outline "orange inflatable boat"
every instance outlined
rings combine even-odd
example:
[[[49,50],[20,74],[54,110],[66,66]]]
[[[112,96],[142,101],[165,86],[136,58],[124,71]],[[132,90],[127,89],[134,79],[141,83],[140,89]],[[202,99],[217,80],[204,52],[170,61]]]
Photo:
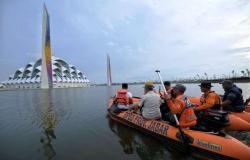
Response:
[[[250,113],[250,97],[246,100],[245,105],[246,103],[246,107],[245,111],[249,113]]]
[[[230,136],[225,134],[223,135],[219,135],[214,133],[208,132],[204,132],[187,129],[182,129],[186,138],[185,143],[182,140],[182,135],[177,127],[171,125],[165,121],[155,120],[148,120],[144,119],[141,115],[132,111],[124,111],[117,114],[113,112],[113,99],[111,98],[108,105],[108,111],[110,118],[116,121],[125,125],[136,129],[142,132],[153,136],[158,139],[175,148],[181,150],[187,150],[192,153],[198,153],[203,155],[209,158],[216,159],[235,159],[248,160],[250,156],[250,148],[238,140]],[[138,99],[134,99],[134,101],[138,101]]]
[[[250,113],[250,105],[247,105],[245,111],[249,113]]]
[[[247,106],[245,111],[244,111],[240,113],[236,113],[230,112],[229,115],[230,126],[229,126],[224,129],[228,130],[232,130],[245,131],[250,131],[250,110],[249,106]],[[190,102],[195,104],[200,105],[200,98],[198,97],[189,97]]]

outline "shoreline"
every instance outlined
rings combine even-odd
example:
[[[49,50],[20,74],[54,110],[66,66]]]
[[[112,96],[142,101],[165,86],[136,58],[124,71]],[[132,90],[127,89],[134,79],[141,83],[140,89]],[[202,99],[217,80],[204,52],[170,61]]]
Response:
[[[169,81],[174,84],[178,83],[187,84],[197,84],[203,82],[219,83],[223,81],[224,80],[230,80],[234,83],[250,83],[250,78],[244,79],[238,79],[234,78],[236,79],[220,79],[208,80],[210,79],[206,80],[195,80],[191,81],[193,80],[189,81],[191,80],[175,81]],[[141,85],[145,83],[143,82],[132,82],[128,83],[128,85]],[[105,86],[108,84],[93,84],[91,85],[100,86]],[[111,84],[115,86],[117,85],[121,85],[123,83],[113,83]],[[154,84],[160,84],[160,82],[156,81],[154,81]]]

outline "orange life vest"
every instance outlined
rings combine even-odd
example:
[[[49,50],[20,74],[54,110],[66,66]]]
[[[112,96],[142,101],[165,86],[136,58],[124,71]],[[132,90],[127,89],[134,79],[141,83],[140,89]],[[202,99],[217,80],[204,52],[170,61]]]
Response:
[[[124,104],[125,105],[129,104],[129,97],[127,96],[128,90],[122,89],[117,91],[116,99],[116,103],[119,104]]]
[[[187,97],[183,96],[182,98],[185,103],[185,107],[184,107],[182,112],[181,113],[179,120],[180,126],[183,127],[188,127],[195,126],[197,122],[197,120],[196,122],[197,118],[192,107],[192,105],[188,99]]]
[[[217,95],[214,91],[210,91],[206,94],[203,94],[201,98],[200,97],[200,101],[201,105],[199,106],[198,107],[199,110],[204,110],[209,108],[216,109],[220,109],[221,105],[221,100],[218,94]]]
[[[181,127],[190,127],[196,125],[197,122],[196,121],[197,118],[192,107],[192,105],[187,97],[183,95],[179,95],[174,99],[167,101],[169,106],[172,113],[177,114],[177,115],[179,118],[179,123]]]

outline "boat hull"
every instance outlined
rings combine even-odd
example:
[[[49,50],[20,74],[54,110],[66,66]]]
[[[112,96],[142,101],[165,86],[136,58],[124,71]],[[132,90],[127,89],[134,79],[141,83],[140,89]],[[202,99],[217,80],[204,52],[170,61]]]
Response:
[[[244,110],[249,113],[250,113],[250,105],[247,105],[246,109]]]
[[[224,137],[209,133],[191,130],[187,129],[183,129],[184,133],[190,137],[190,142],[187,146],[182,141],[180,135],[179,129],[176,127],[171,125],[164,121],[150,120],[146,120],[140,115],[131,111],[125,111],[118,114],[114,114],[111,109],[112,104],[112,100],[110,100],[109,105],[109,114],[112,119],[127,126],[134,128],[142,132],[153,136],[159,139],[169,145],[170,144],[178,149],[183,151],[187,149],[192,152],[198,152],[210,158],[217,159],[248,159],[250,156],[250,148],[239,141],[228,135]]]
[[[232,113],[234,112],[229,113],[229,118],[230,124],[227,128],[226,126],[225,130],[235,131],[233,130],[244,131],[250,131],[250,108],[248,107],[246,107],[246,111],[245,111],[238,113]],[[198,97],[189,97],[190,101],[195,104],[200,105],[200,98]]]

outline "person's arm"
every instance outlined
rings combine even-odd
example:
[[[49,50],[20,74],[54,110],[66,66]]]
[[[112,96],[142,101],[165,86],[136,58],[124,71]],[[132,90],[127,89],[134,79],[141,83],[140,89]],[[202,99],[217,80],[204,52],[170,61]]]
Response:
[[[250,104],[250,96],[247,100],[246,98],[245,105],[250,105],[249,102]]]
[[[229,100],[226,100],[221,103],[221,107],[224,107],[229,105],[233,102]]]
[[[145,96],[143,95],[139,102],[133,103],[131,107],[131,109],[135,109],[135,110],[143,106],[145,100]]]
[[[204,110],[210,108],[214,106],[216,102],[216,98],[215,94],[209,94],[207,98],[206,99],[206,103],[203,104],[193,109],[196,110]]]
[[[133,98],[132,93],[128,92],[129,104],[133,104]]]
[[[168,105],[170,109],[173,114],[177,114],[182,112],[183,108],[185,105],[184,103],[183,105],[183,102],[179,100],[175,99],[170,99],[172,100],[168,99],[167,102]]]
[[[129,98],[129,104],[133,104],[133,99],[131,98]]]
[[[224,107],[232,104],[232,102],[238,97],[233,93],[229,93],[227,97],[226,96],[226,100],[222,102],[221,106]]]
[[[171,99],[171,95],[169,94],[163,93],[163,96],[160,98],[162,98],[166,101],[170,100]]]
[[[117,99],[117,92],[113,98],[113,102],[116,103]]]

